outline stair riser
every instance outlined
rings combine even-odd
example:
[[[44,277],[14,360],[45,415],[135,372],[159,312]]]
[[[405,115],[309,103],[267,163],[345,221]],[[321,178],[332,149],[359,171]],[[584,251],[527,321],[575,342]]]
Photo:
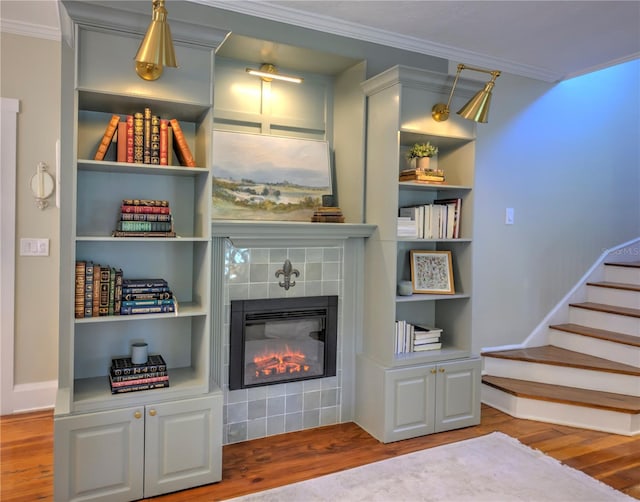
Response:
[[[483,384],[481,390],[482,402],[501,411],[518,418],[535,420],[544,422],[583,428],[628,436],[634,436],[640,434],[640,415],[604,410],[518,397]]]
[[[623,333],[635,336],[640,336],[640,318],[612,314],[574,307],[569,307],[569,320],[568,322],[600,329]]]
[[[637,367],[640,367],[640,347],[631,346],[581,335],[575,334],[553,329],[549,329],[549,342],[551,345],[569,350],[586,354]]]
[[[605,272],[604,270],[605,281],[640,285],[640,269],[631,267],[605,266]]]
[[[633,308],[640,308],[640,291],[635,291],[623,290],[597,286],[588,286],[587,291],[587,301],[622,307]]]
[[[634,396],[640,396],[640,377],[636,376],[616,373],[594,371],[576,368],[535,363],[517,360],[513,360],[491,357],[485,357],[484,368],[487,375],[524,380],[528,380],[543,383],[593,390],[623,394]]]

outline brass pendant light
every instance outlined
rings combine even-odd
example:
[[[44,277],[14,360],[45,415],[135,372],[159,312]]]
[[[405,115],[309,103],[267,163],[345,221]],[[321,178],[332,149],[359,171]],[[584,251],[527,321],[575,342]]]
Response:
[[[152,20],[142,41],[135,57],[135,68],[138,75],[145,80],[157,80],[161,75],[165,66],[173,67],[177,67],[177,63],[170,29],[167,19],[167,11],[165,7],[165,0],[152,0],[153,7]]]

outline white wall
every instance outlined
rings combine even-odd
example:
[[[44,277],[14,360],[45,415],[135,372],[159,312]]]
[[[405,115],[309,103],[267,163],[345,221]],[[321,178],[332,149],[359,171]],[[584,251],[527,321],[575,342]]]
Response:
[[[475,192],[474,349],[522,342],[550,310],[571,288],[605,250],[640,236],[640,61],[634,61],[554,85],[507,75],[500,77],[495,87],[489,123],[478,125]],[[505,207],[515,208],[515,225],[504,225]]]
[[[54,174],[56,165],[55,144],[59,136],[60,108],[60,42],[3,33],[1,37],[1,74],[0,86],[2,97],[18,99],[21,105],[18,120],[17,176],[16,181],[16,235],[14,377],[13,411],[53,405],[57,376],[58,342],[58,272],[59,222],[54,196],[50,200],[50,207],[44,210],[37,209],[29,187],[29,183],[39,161],[46,162]],[[19,257],[19,238],[50,238],[50,252],[48,257]]]

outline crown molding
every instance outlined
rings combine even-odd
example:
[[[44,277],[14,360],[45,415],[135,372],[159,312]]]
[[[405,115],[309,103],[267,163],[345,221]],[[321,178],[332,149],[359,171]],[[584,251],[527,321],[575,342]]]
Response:
[[[12,20],[2,19],[0,22],[0,32],[30,37],[57,41],[61,41],[61,30],[54,27]]]
[[[558,82],[565,76],[550,70],[487,56],[470,51],[375,28],[367,27],[351,22],[318,14],[313,14],[274,4],[252,0],[240,1],[218,0],[189,0],[195,3],[280,22],[346,37],[427,55],[484,67],[497,68],[504,72],[548,82]]]

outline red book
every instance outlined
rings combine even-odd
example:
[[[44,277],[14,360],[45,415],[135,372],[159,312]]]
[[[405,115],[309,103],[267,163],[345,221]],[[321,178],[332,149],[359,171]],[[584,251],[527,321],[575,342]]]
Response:
[[[126,130],[127,153],[126,162],[130,163],[134,163],[134,119],[133,115],[127,115],[126,118],[127,129]]]
[[[94,157],[94,160],[103,160],[107,151],[107,150],[111,143],[114,135],[115,134],[120,117],[119,115],[112,115],[104,133],[99,146]]]
[[[176,119],[170,119],[170,123],[173,131],[174,147],[176,153],[180,161],[181,165],[195,168],[196,164],[187,142],[180,125]]]
[[[127,156],[127,125],[126,121],[119,121],[117,128],[117,156],[116,158],[117,162],[126,162]]]
[[[149,206],[131,205],[121,205],[121,213],[141,213],[164,214],[170,214],[170,208],[168,207]]]
[[[169,121],[166,119],[160,119],[160,141],[159,160],[160,165],[168,165],[168,133]]]

